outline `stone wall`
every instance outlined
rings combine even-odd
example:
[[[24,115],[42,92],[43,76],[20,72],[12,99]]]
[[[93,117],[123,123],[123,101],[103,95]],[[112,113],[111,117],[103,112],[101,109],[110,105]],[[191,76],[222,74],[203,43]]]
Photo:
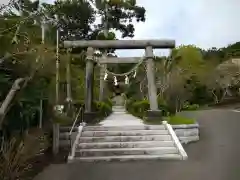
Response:
[[[199,125],[197,124],[192,124],[190,125],[172,125],[172,127],[179,139],[182,144],[187,144],[194,141],[198,141],[199,139]]]

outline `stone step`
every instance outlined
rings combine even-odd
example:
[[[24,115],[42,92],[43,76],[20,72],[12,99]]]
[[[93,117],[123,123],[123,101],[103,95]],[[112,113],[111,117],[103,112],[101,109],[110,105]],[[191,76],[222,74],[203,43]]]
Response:
[[[128,131],[137,130],[164,130],[165,128],[165,126],[163,125],[136,125],[138,126],[133,125],[129,125],[127,126],[88,126],[84,127],[84,131],[118,131],[118,130],[123,131],[130,130]]]
[[[77,147],[77,148],[84,149],[92,149],[97,148],[95,149],[108,148],[136,148],[153,147],[175,147],[174,142],[172,141],[138,141],[134,142],[114,142],[92,143],[80,143]]]
[[[114,110],[113,113],[115,115],[122,115],[126,114],[126,111],[118,111]]]
[[[112,111],[114,114],[117,113],[127,114],[125,109],[112,109]]]
[[[126,108],[124,107],[118,107],[114,106],[113,105],[112,110],[114,109],[119,110],[125,110],[126,112]]]
[[[115,130],[120,130],[121,127],[132,126],[143,126],[143,122],[140,120],[133,119],[131,120],[132,119],[124,120],[126,119],[122,120],[114,120],[116,121],[105,119],[107,120],[102,121],[100,124],[104,126],[118,126],[119,128]]]
[[[70,131],[72,127],[68,126],[62,126],[64,127],[60,127],[59,130],[61,132],[70,132]],[[74,127],[73,130],[75,132],[79,131],[78,130],[78,127]]]
[[[122,110],[126,111],[126,108],[122,107],[112,107],[112,110]]]
[[[62,147],[70,147],[70,140],[60,140],[59,142],[59,146]]]
[[[153,147],[149,148],[124,148],[98,149],[77,149],[75,153],[75,156],[78,157],[82,157],[99,156],[112,156],[131,155],[156,155],[173,154],[178,153],[178,151],[176,147]]]
[[[69,132],[61,132],[59,135],[59,139],[66,140],[64,139],[69,139],[71,137],[73,139],[77,136],[77,132],[72,132],[70,137],[69,135]]]
[[[183,158],[178,154],[165,154],[163,155],[133,155],[115,156],[111,156],[93,157],[77,157],[73,160],[69,161],[69,163],[77,162],[80,161],[87,162],[91,162],[108,161],[106,162],[113,161],[129,161],[146,160],[180,160]]]
[[[147,136],[114,136],[96,137],[81,137],[80,139],[80,143],[97,142],[121,142],[138,141],[168,141],[172,140],[171,136],[169,135],[149,135]]]
[[[69,132],[63,132],[65,133],[61,132],[59,135],[59,138],[64,140],[65,139],[69,139]]]
[[[169,134],[167,130],[136,130],[134,131],[83,131],[81,135],[83,137],[94,137],[111,136],[136,136],[153,135],[164,135]]]
[[[112,106],[113,109],[127,109],[123,106]]]

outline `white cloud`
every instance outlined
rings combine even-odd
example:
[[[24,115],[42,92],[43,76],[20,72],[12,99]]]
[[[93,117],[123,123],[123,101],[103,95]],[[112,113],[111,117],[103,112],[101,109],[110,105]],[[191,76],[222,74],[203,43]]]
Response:
[[[218,47],[226,46],[226,45],[240,40],[240,25],[239,21],[240,13],[239,9],[240,5],[240,0],[195,0],[191,1],[187,0],[153,0],[149,1],[143,0],[137,0],[138,3],[146,8],[146,22],[136,25],[136,34],[134,39],[171,38],[176,40],[177,45],[184,44],[194,44],[203,48]],[[132,53],[135,55],[136,51]]]
[[[239,6],[240,8],[240,0],[176,0],[137,0],[138,4],[143,6],[147,9],[146,16],[146,22],[137,24],[135,25],[136,30],[134,39],[154,39],[152,38],[162,39],[170,38],[176,40],[177,45],[184,44],[194,44],[203,48],[218,47],[226,46],[226,45],[240,40],[240,24],[238,19],[240,16]],[[142,55],[143,51],[125,51],[120,53],[122,56],[138,56]],[[1,0],[1,2],[8,1],[6,0]]]
[[[10,1],[8,0],[1,0],[1,3],[0,4],[6,4]]]

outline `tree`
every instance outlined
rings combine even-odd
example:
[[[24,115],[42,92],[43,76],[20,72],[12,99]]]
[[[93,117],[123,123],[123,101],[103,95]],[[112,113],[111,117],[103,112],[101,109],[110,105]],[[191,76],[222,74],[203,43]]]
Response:
[[[200,49],[195,46],[191,45],[182,45],[172,50],[171,55],[172,58],[177,60],[178,62],[178,66],[187,78],[194,75],[198,75],[201,72],[202,68],[201,68],[204,64],[203,58]]]
[[[199,48],[191,45],[186,46],[180,46],[172,50],[172,51],[169,57],[156,58],[156,75],[158,92],[161,99],[167,99],[170,105],[176,109],[176,110],[180,110],[184,102],[189,99],[194,88],[191,85],[192,79],[197,80],[204,73],[204,69],[205,63],[203,60],[202,54]]]
[[[48,53],[53,50],[47,45],[41,45],[41,34],[40,28],[35,26],[33,23],[33,19],[37,13],[35,15],[29,16],[29,12],[27,8],[31,6],[24,6],[29,4],[31,2],[27,1],[21,4],[21,11],[20,16],[16,15],[13,11],[7,14],[8,13],[2,14],[1,19],[0,26],[5,29],[2,33],[1,39],[5,43],[1,44],[3,46],[1,54],[3,56],[1,64],[4,69],[2,69],[4,74],[6,73],[6,69],[11,72],[10,80],[14,80],[18,78],[15,82],[15,91],[14,89],[8,93],[7,99],[2,103],[1,112],[1,125],[3,120],[10,108],[10,105],[12,105],[17,91],[26,87],[29,82],[34,79],[35,75],[40,73],[39,69],[43,69],[44,65],[49,64],[50,61],[46,62],[43,62],[42,54],[44,54],[46,59],[52,57],[52,53]],[[16,10],[19,10],[19,6],[15,4]],[[31,12],[37,9],[31,8]],[[1,95],[5,95],[6,92]]]
[[[137,22],[141,21],[144,22],[145,20],[145,9],[142,7],[136,5],[136,0],[111,0],[103,3],[102,0],[95,0],[96,8],[97,6],[98,12],[96,12],[100,15],[104,15],[105,11],[105,5],[103,5],[107,2],[108,4],[108,9],[107,11],[109,15],[108,16],[101,16],[104,18],[102,22],[108,21],[108,29],[114,29],[120,31],[122,34],[122,38],[127,37],[133,37],[134,35],[134,31],[135,31],[133,23],[133,22],[135,18]],[[103,27],[104,24],[101,24],[98,26]]]
[[[177,112],[181,111],[182,108],[184,103],[189,99],[191,95],[191,91],[187,88],[186,81],[183,74],[182,73],[179,69],[175,69],[169,76],[169,84],[167,89],[165,93],[166,99],[169,106],[172,112]]]
[[[207,87],[212,94],[213,94],[215,103],[218,103],[222,101],[226,95],[232,96],[231,95],[231,93],[230,88],[239,84],[240,79],[239,66],[231,61],[226,61],[223,63],[219,65],[215,66],[213,66],[213,68],[205,73],[205,79],[204,81]]]
[[[156,57],[155,62],[155,66],[156,82],[156,86],[158,90],[158,96],[160,96],[160,98],[164,98],[163,96],[165,92],[168,88],[170,84],[171,76],[172,73],[178,69],[176,69],[178,62],[178,58],[172,59],[169,57]]]

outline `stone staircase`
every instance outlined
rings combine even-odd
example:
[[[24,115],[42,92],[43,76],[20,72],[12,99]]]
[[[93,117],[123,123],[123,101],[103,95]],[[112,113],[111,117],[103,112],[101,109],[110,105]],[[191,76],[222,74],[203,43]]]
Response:
[[[100,123],[99,126],[84,126],[83,124],[79,126],[77,135],[70,154],[68,158],[68,162],[83,161],[91,162],[100,161],[116,161],[139,160],[162,159],[182,160],[187,159],[187,155],[177,137],[171,126],[166,121],[161,125],[145,125],[141,119],[135,117],[130,114],[128,114],[123,106],[112,106],[113,113]]]
[[[122,106],[113,106],[112,109],[113,112],[118,113],[126,113],[126,111],[124,107]]]
[[[72,138],[71,139],[73,143],[78,133],[78,129],[77,127],[73,128],[73,131],[71,137],[70,137],[69,137],[69,133],[71,129],[71,127],[69,126],[62,126],[64,127],[60,127],[59,132],[59,147],[65,149],[65,148],[69,148],[70,146],[71,141],[70,140],[69,138]]]
[[[179,149],[179,142],[176,142],[176,137],[174,138],[169,130],[166,125],[148,125],[126,126],[87,126],[83,127],[75,142],[74,150],[72,152],[72,156],[69,156],[69,162],[82,161],[92,162],[99,161],[116,161],[139,160],[164,159],[181,160],[187,158],[186,154]]]

